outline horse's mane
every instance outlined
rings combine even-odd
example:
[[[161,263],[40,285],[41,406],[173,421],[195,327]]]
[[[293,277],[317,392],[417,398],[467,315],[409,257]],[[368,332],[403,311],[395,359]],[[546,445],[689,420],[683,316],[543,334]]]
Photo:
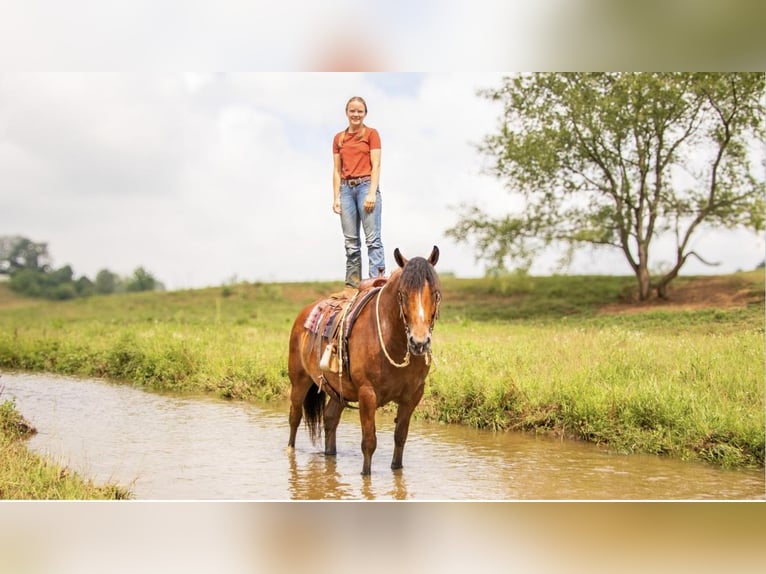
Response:
[[[424,257],[414,257],[408,261],[402,270],[400,281],[400,289],[408,290],[419,290],[427,283],[432,291],[440,291],[440,283],[438,275],[431,264]]]

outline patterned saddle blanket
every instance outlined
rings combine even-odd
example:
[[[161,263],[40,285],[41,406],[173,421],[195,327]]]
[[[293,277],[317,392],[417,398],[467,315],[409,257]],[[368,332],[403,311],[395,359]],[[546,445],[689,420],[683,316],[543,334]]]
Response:
[[[314,335],[317,342],[323,339],[328,342],[334,342],[332,352],[336,354],[338,345],[343,345],[344,355],[347,359],[347,351],[348,339],[354,324],[360,312],[371,299],[386,283],[386,279],[380,278],[362,284],[358,290],[354,291],[348,290],[333,294],[326,299],[319,301],[312,309],[304,323],[304,328]],[[340,340],[341,326],[345,317],[345,323],[342,330],[342,340]],[[322,345],[317,345],[318,351]]]

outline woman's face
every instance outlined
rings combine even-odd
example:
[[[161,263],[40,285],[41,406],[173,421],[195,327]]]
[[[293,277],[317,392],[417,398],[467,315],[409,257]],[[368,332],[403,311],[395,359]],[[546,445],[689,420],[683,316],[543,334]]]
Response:
[[[347,106],[346,113],[349,123],[349,127],[353,130],[360,129],[366,115],[365,106],[363,103],[357,100],[352,100]]]

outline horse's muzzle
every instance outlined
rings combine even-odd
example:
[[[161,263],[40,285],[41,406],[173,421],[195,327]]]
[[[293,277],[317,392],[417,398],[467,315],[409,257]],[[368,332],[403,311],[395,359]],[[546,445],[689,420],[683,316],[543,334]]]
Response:
[[[431,338],[430,333],[425,339],[421,340],[417,340],[412,336],[410,336],[408,341],[410,353],[417,356],[424,355],[431,352]]]

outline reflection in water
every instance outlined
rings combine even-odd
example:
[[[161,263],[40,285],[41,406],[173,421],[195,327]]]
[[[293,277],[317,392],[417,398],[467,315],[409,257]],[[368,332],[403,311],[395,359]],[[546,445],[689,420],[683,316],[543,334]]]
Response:
[[[338,456],[324,457],[320,440],[315,447],[302,430],[292,453],[287,450],[287,404],[256,405],[201,398],[175,397],[147,393],[127,386],[50,376],[3,374],[4,396],[16,397],[16,407],[39,431],[28,443],[31,449],[52,457],[98,482],[115,481],[130,487],[137,499],[250,500],[516,500],[587,499],[628,500],[765,499],[763,470],[726,471],[709,466],[650,456],[621,456],[582,442],[552,440],[513,433],[494,433],[457,426],[412,422],[402,470],[392,471],[389,467],[393,451],[394,417],[382,411],[377,414],[378,445],[369,477],[361,477],[361,432],[357,413],[344,413],[337,435]]]
[[[296,451],[292,449],[286,449],[290,472],[288,480],[289,498],[295,500],[347,500],[351,499],[368,500],[384,499],[397,500],[406,500],[408,497],[406,481],[402,470],[391,471],[391,485],[383,491],[376,488],[376,481],[369,476],[363,477],[357,468],[358,479],[344,464],[343,472],[339,469],[337,456],[326,456],[320,451],[306,454],[300,462],[297,460]],[[353,484],[348,478],[344,479],[345,472],[350,472]]]
[[[322,454],[317,453],[310,457],[299,466],[293,449],[287,449],[290,468],[290,475],[288,479],[288,486],[291,499],[297,500],[336,499],[345,499],[354,498],[349,483],[343,482],[337,468],[335,457],[327,457]]]
[[[362,497],[366,500],[375,500],[375,496],[374,491],[372,487],[372,478],[369,476],[362,476]]]
[[[387,493],[393,500],[406,500],[408,497],[407,484],[402,469],[399,469],[393,472],[393,488]]]

